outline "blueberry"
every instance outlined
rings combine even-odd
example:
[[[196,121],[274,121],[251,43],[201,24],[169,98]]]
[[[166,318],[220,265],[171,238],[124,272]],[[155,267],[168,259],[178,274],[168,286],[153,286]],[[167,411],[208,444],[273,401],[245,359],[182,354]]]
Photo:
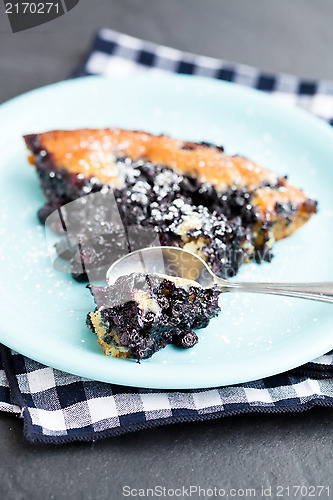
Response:
[[[198,341],[198,337],[195,332],[191,331],[189,331],[178,335],[176,340],[176,344],[178,347],[187,348],[185,349],[190,348],[194,346]]]

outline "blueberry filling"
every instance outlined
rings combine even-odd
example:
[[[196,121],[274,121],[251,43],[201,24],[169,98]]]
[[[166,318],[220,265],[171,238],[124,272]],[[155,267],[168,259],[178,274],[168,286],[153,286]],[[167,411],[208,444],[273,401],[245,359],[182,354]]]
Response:
[[[140,238],[130,237],[125,233],[126,242],[119,246],[119,229],[110,224],[107,213],[101,214],[92,222],[88,222],[84,204],[79,203],[70,217],[74,218],[81,246],[72,256],[61,252],[62,243],[57,244],[57,249],[63,258],[71,258],[73,277],[80,281],[86,281],[92,272],[96,277],[104,271],[104,266],[118,258],[126,252],[154,244],[180,246],[196,252],[207,261],[218,275],[225,278],[236,275],[241,263],[253,257],[258,261],[271,259],[271,251],[265,251],[265,240],[259,248],[260,259],[256,259],[256,246],[253,240],[252,230],[259,218],[258,209],[251,204],[252,193],[245,189],[229,188],[221,194],[210,183],[201,183],[193,177],[178,174],[169,168],[162,165],[157,165],[141,160],[133,161],[129,158],[118,158],[117,163],[124,176],[124,187],[114,190],[123,226],[138,226],[146,228],[146,232],[140,232]],[[82,174],[74,175],[63,169],[55,169],[49,156],[38,154],[37,167],[44,192],[48,199],[48,204],[39,211],[39,218],[44,222],[49,213],[63,204],[91,193],[101,191],[107,192],[108,187],[103,185],[95,178],[85,178]],[[64,206],[63,211],[66,224],[68,215]],[[90,246],[90,252],[81,250],[86,246]],[[267,234],[270,229],[269,223],[266,227]],[[143,233],[147,236],[141,242]]]
[[[291,224],[294,213],[297,211],[297,206],[292,202],[282,203],[276,202],[275,207],[275,212],[281,215],[285,218],[287,224]]]
[[[105,353],[117,357],[131,357],[139,360],[150,357],[157,351],[169,344],[174,344],[179,347],[186,348],[193,347],[198,341],[197,334],[192,330],[206,327],[211,319],[219,314],[218,296],[221,292],[218,287],[204,289],[196,282],[160,275],[145,275],[141,273],[134,273],[118,278],[114,285],[107,287],[89,286],[97,307],[95,311],[87,315],[87,325],[96,333]]]

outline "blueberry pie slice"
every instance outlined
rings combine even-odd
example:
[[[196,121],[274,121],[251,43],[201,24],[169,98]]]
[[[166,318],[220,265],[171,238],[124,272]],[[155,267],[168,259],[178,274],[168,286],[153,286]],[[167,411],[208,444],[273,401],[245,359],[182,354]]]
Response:
[[[287,180],[243,157],[225,155],[223,148],[207,143],[186,142],[162,135],[156,136],[144,132],[115,129],[56,131],[24,136],[30,155],[30,162],[36,166],[47,203],[39,212],[39,219],[44,222],[47,216],[58,207],[91,193],[113,190],[124,226],[137,226],[149,228],[158,236],[159,244],[181,246],[203,257],[220,277],[234,276],[242,263],[254,259],[258,262],[271,260],[271,249],[274,242],[290,235],[307,221],[316,211],[316,202],[308,199],[302,191],[290,185]],[[80,241],[89,241],[90,248],[88,257],[77,250],[75,254],[66,256],[72,260],[75,278],[82,280],[87,279],[87,275],[80,267],[83,261],[98,269],[107,258],[105,253],[108,246],[112,248],[113,236],[98,238],[95,243],[91,240],[91,233],[96,234],[109,222],[102,217],[87,226],[84,204],[78,204],[77,220],[81,222]],[[129,251],[134,248],[127,241]],[[58,250],[61,256],[61,243]]]
[[[168,344],[174,344],[183,348],[189,348],[197,344],[198,338],[193,330],[206,327],[211,319],[219,314],[218,298],[221,292],[217,286],[207,289],[200,286],[197,282],[158,274],[146,275],[138,272],[118,278],[114,285],[106,287],[89,286],[97,307],[95,311],[88,314],[87,319],[87,324],[96,334],[105,354],[115,357],[142,359],[149,358],[156,352]]]

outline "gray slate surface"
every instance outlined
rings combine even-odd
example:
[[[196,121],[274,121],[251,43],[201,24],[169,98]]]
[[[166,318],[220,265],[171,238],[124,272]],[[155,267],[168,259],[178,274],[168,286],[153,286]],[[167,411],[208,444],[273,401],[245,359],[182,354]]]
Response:
[[[206,488],[256,488],[256,498],[261,498],[261,487],[272,486],[272,498],[277,498],[276,486],[311,485],[329,485],[333,497],[332,465],[333,409],[319,408],[303,414],[281,415],[250,415],[208,422],[165,427],[90,444],[74,444],[57,447],[28,445],[22,436],[22,421],[12,416],[0,413],[1,462],[0,467],[0,500],[51,499],[121,499],[124,484],[136,488],[160,485],[169,488],[196,485]],[[12,34],[1,2],[0,7],[0,102],[31,89],[64,78],[79,61],[86,50],[94,32],[102,25],[184,50],[255,65],[265,70],[290,72],[309,78],[333,78],[333,29],[333,2],[328,0],[191,0],[82,0],[74,10],[49,24],[26,32]],[[288,498],[286,490],[281,498]]]
[[[108,27],[180,49],[258,66],[267,71],[282,71],[294,73],[309,78],[333,78],[333,59],[332,55],[333,39],[333,2],[328,0],[215,0],[80,0],[79,4],[70,12],[48,24],[20,33],[12,34],[8,20],[4,13],[4,5],[0,2],[0,102],[33,88],[59,80],[66,76],[83,55],[94,32],[100,27]]]

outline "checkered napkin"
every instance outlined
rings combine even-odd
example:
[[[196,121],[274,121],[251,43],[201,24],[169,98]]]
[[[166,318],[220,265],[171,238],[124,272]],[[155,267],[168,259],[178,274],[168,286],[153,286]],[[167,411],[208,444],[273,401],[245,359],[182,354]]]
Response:
[[[306,410],[314,406],[333,406],[333,352],[290,372],[240,385],[200,390],[156,390],[125,387],[93,381],[65,373],[43,365],[12,351],[0,345],[0,409],[21,416],[24,422],[24,434],[30,442],[59,443],[78,440],[86,441],[118,435],[132,431],[171,423],[203,420],[251,412],[277,413]],[[183,52],[167,47],[160,46],[103,28],[97,35],[92,47],[84,61],[70,77],[98,74],[109,75],[130,74],[135,71],[173,72],[205,76],[235,82],[272,93],[278,98],[301,106],[333,124],[333,81],[312,82],[301,80],[294,76],[283,74],[274,75],[263,73],[252,67]]]

